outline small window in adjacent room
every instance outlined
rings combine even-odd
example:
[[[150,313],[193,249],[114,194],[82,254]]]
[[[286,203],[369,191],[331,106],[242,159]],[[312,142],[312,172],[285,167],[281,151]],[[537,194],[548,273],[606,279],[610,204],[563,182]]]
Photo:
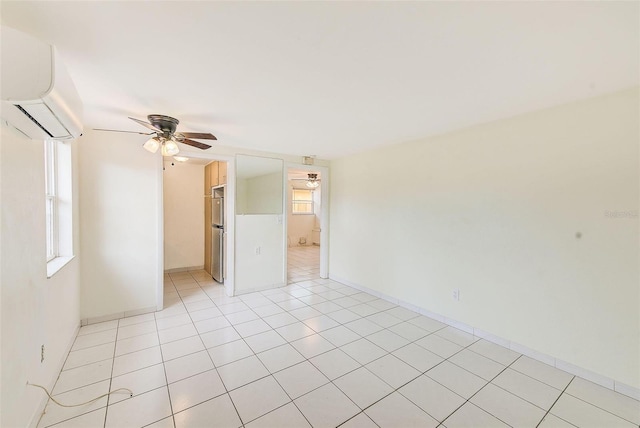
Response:
[[[52,276],[73,258],[73,234],[72,211],[72,173],[71,148],[69,143],[50,140],[44,142],[45,164],[45,194],[46,244],[47,278]]]
[[[313,201],[313,191],[305,189],[293,189],[292,202],[292,214],[314,214]]]

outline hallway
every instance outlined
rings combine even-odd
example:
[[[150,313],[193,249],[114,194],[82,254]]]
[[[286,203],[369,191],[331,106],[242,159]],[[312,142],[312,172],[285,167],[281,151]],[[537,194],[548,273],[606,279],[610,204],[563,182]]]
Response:
[[[319,274],[320,254],[320,247],[315,245],[310,246],[297,246],[288,248],[287,277],[288,284],[300,282],[320,278]]]

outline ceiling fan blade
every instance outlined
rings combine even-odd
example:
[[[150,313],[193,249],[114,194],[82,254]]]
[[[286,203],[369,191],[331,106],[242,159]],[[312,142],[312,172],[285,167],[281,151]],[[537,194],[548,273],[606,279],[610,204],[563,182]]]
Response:
[[[183,132],[178,133],[181,134],[184,138],[191,139],[202,139],[213,140],[217,140],[217,139],[213,134],[209,133],[203,133]]]
[[[141,120],[130,117],[128,117],[128,118],[141,125],[155,132],[162,132],[160,133],[164,132],[160,129],[151,124]]]
[[[93,130],[100,131],[114,132],[127,133],[131,133],[145,135],[151,135],[156,133],[154,132],[146,133],[142,132],[132,131],[127,131],[119,130],[107,129],[93,128]]]
[[[196,147],[200,149],[205,150],[211,147],[210,145],[202,143],[192,140],[185,138],[185,139],[178,142],[195,147]]]

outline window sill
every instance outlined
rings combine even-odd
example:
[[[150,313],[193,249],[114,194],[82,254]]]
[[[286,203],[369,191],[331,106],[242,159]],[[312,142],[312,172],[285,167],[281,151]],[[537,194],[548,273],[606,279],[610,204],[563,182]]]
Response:
[[[76,257],[74,256],[66,256],[62,257],[57,257],[48,262],[47,263],[47,277],[48,279],[52,277],[68,263]]]

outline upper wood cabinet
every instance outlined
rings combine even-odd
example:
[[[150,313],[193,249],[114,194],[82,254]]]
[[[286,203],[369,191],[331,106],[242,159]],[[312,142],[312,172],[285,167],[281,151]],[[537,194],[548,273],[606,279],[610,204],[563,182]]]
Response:
[[[219,161],[215,161],[208,165],[210,165],[211,166],[210,175],[211,186],[216,186],[220,184],[218,175],[219,171]]]
[[[219,181],[218,185],[226,184],[227,182],[227,162],[220,161],[219,163],[218,161],[219,167],[218,173]]]
[[[205,166],[205,193],[209,194],[212,186],[222,185],[227,183],[227,162],[221,161],[214,161]]]
[[[211,182],[211,172],[212,164],[210,163],[205,166],[204,178],[204,182],[205,194],[206,195],[210,194],[212,185]]]

